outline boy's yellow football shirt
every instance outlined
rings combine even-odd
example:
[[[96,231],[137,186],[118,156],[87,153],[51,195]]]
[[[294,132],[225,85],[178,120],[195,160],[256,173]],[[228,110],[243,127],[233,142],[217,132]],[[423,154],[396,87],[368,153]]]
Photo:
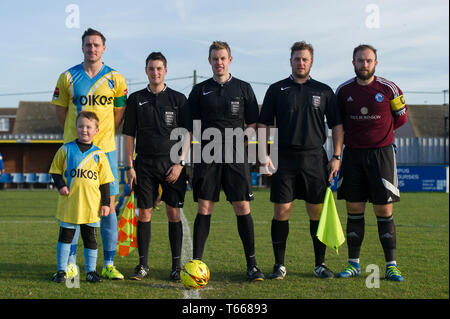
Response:
[[[84,224],[98,222],[100,219],[100,213],[101,195],[99,189],[100,185],[109,183],[114,181],[114,177],[111,171],[108,160],[104,152],[94,145],[90,149],[83,153],[79,148],[75,141],[65,144],[59,148],[53,160],[49,173],[54,174],[61,174],[69,190],[69,195],[65,196],[59,195],[56,218],[61,221],[76,224]]]

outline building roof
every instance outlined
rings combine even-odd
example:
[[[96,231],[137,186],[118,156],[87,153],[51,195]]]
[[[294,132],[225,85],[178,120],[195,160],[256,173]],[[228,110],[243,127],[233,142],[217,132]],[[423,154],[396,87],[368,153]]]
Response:
[[[12,117],[16,117],[16,113],[18,109],[16,108],[0,108],[0,117],[8,117],[8,118]]]
[[[55,106],[49,102],[35,102],[21,101],[18,108],[0,108],[0,114],[11,115],[16,114],[16,119],[13,134],[43,134],[44,136],[48,134],[55,134],[59,136],[63,134],[63,130],[56,118]],[[408,122],[396,131],[396,136],[407,137],[441,137],[448,136],[449,132],[449,124],[448,120],[449,114],[449,105],[408,105]],[[122,132],[119,128],[118,132]]]
[[[449,105],[408,105],[408,120],[416,137],[443,137],[448,136],[449,132],[449,124],[448,120],[449,114]]]
[[[55,106],[49,102],[35,102],[21,101],[17,110],[15,124],[13,134],[62,134],[63,130],[56,117]]]

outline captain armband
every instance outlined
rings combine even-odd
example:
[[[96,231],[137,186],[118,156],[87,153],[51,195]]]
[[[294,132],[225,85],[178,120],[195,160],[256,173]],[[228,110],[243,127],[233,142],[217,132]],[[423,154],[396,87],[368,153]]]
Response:
[[[401,95],[391,100],[390,101],[390,105],[391,109],[395,116],[400,116],[405,114],[406,112],[406,103],[405,99],[403,95]]]

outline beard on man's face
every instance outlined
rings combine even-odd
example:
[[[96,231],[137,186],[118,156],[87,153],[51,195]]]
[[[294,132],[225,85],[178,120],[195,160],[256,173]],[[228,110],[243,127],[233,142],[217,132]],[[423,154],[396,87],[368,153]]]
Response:
[[[375,72],[375,68],[371,69],[373,70],[365,69],[357,69],[355,66],[355,71],[357,78],[364,81],[369,79],[373,76]]]

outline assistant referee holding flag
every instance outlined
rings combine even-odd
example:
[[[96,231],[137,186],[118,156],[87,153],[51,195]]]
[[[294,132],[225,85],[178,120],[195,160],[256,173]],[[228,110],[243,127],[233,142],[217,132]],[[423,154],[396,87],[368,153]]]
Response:
[[[294,43],[291,49],[290,63],[293,73],[287,78],[271,85],[266,93],[260,115],[258,127],[266,128],[274,123],[275,117],[278,136],[278,169],[271,178],[271,194],[270,199],[274,204],[274,217],[272,221],[271,232],[275,261],[273,271],[270,275],[270,279],[283,279],[287,273],[284,262],[286,243],[289,230],[289,220],[295,199],[305,199],[306,208],[310,221],[310,232],[313,243],[315,258],[314,275],[320,278],[330,278],[335,275],[325,265],[325,255],[326,247],[316,236],[327,185],[337,174],[340,164],[340,157],[343,141],[343,127],[335,96],[330,87],[311,78],[309,74],[313,61],[313,46],[302,41]],[[323,146],[326,140],[324,116],[327,120],[326,124],[332,131],[334,155],[329,162]],[[265,164],[268,168],[272,164],[268,157]]]

